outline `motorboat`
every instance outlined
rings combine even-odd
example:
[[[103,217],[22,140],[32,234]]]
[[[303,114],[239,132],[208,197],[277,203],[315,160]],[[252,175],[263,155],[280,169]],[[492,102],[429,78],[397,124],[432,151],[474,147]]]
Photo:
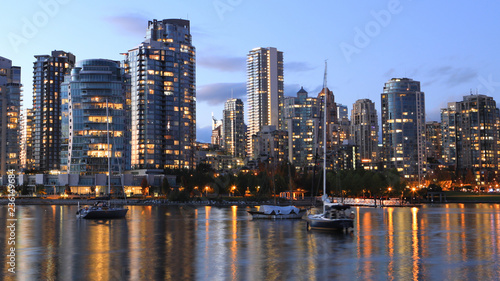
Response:
[[[300,209],[296,207],[292,206],[285,206],[265,205],[261,205],[258,211],[246,211],[251,215],[253,219],[301,219],[306,213],[306,209]]]

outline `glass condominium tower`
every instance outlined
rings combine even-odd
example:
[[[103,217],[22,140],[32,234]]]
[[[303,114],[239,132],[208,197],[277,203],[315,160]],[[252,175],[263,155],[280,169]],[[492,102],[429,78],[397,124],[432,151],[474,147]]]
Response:
[[[247,87],[248,109],[248,144],[247,151],[250,158],[253,158],[253,151],[252,136],[256,134],[261,130],[263,126],[268,126],[275,125],[277,130],[282,130],[282,111],[284,99],[283,60],[283,53],[272,47],[266,48],[256,48],[250,51],[247,57]]]
[[[195,48],[192,44],[189,21],[180,19],[149,20],[145,40],[138,46],[128,51],[125,55],[123,66],[131,78],[131,165],[133,169],[195,169],[196,112],[195,63]]]
[[[351,114],[351,138],[359,148],[359,152],[362,165],[366,169],[374,169],[378,163],[378,132],[379,134],[378,117],[375,107],[375,103],[368,99],[361,99],[354,102]]]
[[[456,103],[456,117],[457,133],[456,137],[457,169],[460,174],[466,175],[468,171],[473,172],[475,179],[477,183],[483,185],[493,181],[498,175],[500,167],[499,166],[499,133],[500,117],[499,110],[493,97],[477,94],[473,95],[464,96],[462,101]]]
[[[21,68],[17,66],[12,66],[12,61],[0,56],[0,138],[0,176],[6,175],[7,171],[12,168],[15,172],[19,172],[20,156],[19,132],[20,126],[21,88]]]
[[[319,119],[319,115],[322,110],[318,104],[317,98],[307,96],[309,93],[302,88],[297,93],[297,97],[286,97],[284,101],[284,111],[285,129],[288,133],[288,160],[297,167],[308,167],[314,165],[315,149],[315,144],[318,140]]]
[[[244,114],[244,106],[242,100],[233,98],[226,101],[223,112],[223,140],[224,148],[227,153],[235,157],[245,158],[245,137]]]
[[[386,82],[381,97],[383,161],[384,168],[396,168],[404,177],[409,179],[418,180],[425,171],[426,160],[425,157],[425,104],[424,93],[420,91],[420,82],[407,78],[394,78]]]
[[[112,172],[123,172],[125,143],[125,93],[126,89],[120,66],[120,62],[102,59],[90,59],[78,62],[61,87],[62,91],[63,108],[68,109],[63,112],[62,125],[63,141],[65,148],[61,156],[61,163],[67,162],[68,173],[84,175],[104,174],[108,172],[108,157],[111,157],[110,167]]]
[[[33,101],[34,119],[33,146],[34,168],[41,171],[55,170],[60,168],[61,134],[61,99],[60,88],[65,76],[75,64],[75,55],[64,51],[52,51],[51,55],[39,55],[35,56],[36,60],[33,67]]]

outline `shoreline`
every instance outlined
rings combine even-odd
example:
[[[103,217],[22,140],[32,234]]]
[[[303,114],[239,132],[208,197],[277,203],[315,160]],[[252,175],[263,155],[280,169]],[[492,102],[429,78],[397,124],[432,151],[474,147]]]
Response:
[[[101,199],[53,199],[31,198],[16,198],[15,203],[17,205],[84,205],[92,205],[99,201],[106,201],[113,205],[148,206],[235,206],[233,205],[242,206],[248,206],[271,205],[275,204],[270,200],[257,201],[243,200],[225,200],[221,199],[215,200],[195,200],[183,202],[177,201],[169,201],[165,199],[132,199],[128,200],[122,199],[113,199],[109,200]],[[294,202],[294,205],[304,207],[309,206],[313,206],[310,201],[301,201],[299,202]],[[0,205],[6,205],[9,203],[8,199],[1,198],[0,201]],[[276,205],[290,205],[289,202],[285,203],[279,203]]]
[[[175,201],[169,201],[165,199],[131,199],[127,200],[121,199],[113,199],[109,200],[97,199],[53,199],[31,198],[16,198],[15,203],[17,205],[92,205],[99,201],[110,201],[111,205],[152,206],[222,206],[248,206],[271,205],[275,204],[270,200],[256,201],[242,200],[196,200],[183,202]],[[349,204],[353,207],[361,206],[362,207],[419,207],[423,205],[463,204],[500,204],[500,201],[491,201],[487,200],[483,201],[476,201],[464,200],[456,201],[443,202],[421,202],[417,204],[397,205],[378,205],[376,206]],[[309,200],[302,200],[298,201],[295,201],[293,205],[303,207],[309,207],[320,206],[322,202],[318,201],[314,204]],[[7,205],[10,201],[5,198],[0,198],[0,205]],[[281,202],[276,205],[290,205],[289,202]]]

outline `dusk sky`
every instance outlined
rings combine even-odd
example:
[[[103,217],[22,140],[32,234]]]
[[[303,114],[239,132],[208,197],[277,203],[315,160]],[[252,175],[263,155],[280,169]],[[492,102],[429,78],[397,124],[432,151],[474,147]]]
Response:
[[[62,50],[74,53],[78,60],[96,58],[122,60],[121,54],[143,42],[148,20],[157,19],[181,18],[190,20],[197,62],[197,140],[205,142],[210,141],[212,111],[217,119],[221,118],[224,102],[231,96],[242,99],[246,106],[246,54],[255,47],[275,47],[284,53],[285,96],[294,96],[302,85],[314,97],[319,92],[323,81],[324,61],[328,59],[328,86],[334,93],[336,102],[349,106],[349,110],[357,99],[368,98],[375,102],[380,117],[380,96],[385,82],[394,77],[407,77],[421,82],[421,90],[426,93],[426,121],[440,121],[439,110],[451,101],[459,101],[471,91],[490,96],[500,103],[500,16],[500,1],[432,1],[428,0],[360,1],[278,1],[249,0],[123,1],[30,0],[24,1],[2,1],[0,22],[1,26],[0,55],[12,60],[14,65],[22,66],[22,82],[24,86],[24,107],[32,108],[32,78],[34,55],[50,54],[52,50]]]

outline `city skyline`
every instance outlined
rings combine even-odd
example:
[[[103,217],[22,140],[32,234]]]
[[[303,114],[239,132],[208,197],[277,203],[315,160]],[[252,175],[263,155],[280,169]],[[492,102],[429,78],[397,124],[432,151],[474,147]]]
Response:
[[[54,50],[63,50],[73,53],[79,60],[97,58],[124,60],[120,54],[139,44],[145,33],[149,19],[186,18],[192,22],[193,43],[197,48],[197,140],[210,142],[211,126],[209,115],[213,112],[218,120],[222,117],[224,102],[231,96],[242,99],[247,113],[245,60],[247,52],[256,47],[274,47],[284,52],[285,96],[294,96],[301,86],[310,93],[317,93],[321,88],[324,59],[329,61],[329,84],[335,96],[335,100],[351,109],[355,100],[367,98],[375,102],[375,108],[380,111],[379,95],[384,82],[395,77],[408,77],[421,82],[427,98],[426,121],[439,121],[440,108],[446,108],[448,102],[459,101],[471,91],[498,98],[500,79],[500,70],[496,68],[499,58],[495,56],[499,38],[497,29],[490,28],[498,22],[494,14],[500,3],[471,3],[461,0],[451,7],[447,4],[428,1],[383,1],[360,3],[333,3],[322,1],[309,8],[297,1],[265,3],[268,9],[263,10],[259,2],[217,0],[208,2],[180,3],[169,1],[154,1],[149,8],[140,3],[111,1],[90,5],[76,1],[49,0],[28,2],[23,8],[13,3],[3,3],[2,7],[8,12],[0,21],[3,27],[1,44],[2,56],[11,59],[13,65],[22,67],[22,82],[24,86],[24,104],[31,108],[32,75],[30,71],[35,60],[34,55],[47,54]],[[257,20],[252,16],[257,13],[262,19]],[[283,12],[272,13],[278,9]]]

